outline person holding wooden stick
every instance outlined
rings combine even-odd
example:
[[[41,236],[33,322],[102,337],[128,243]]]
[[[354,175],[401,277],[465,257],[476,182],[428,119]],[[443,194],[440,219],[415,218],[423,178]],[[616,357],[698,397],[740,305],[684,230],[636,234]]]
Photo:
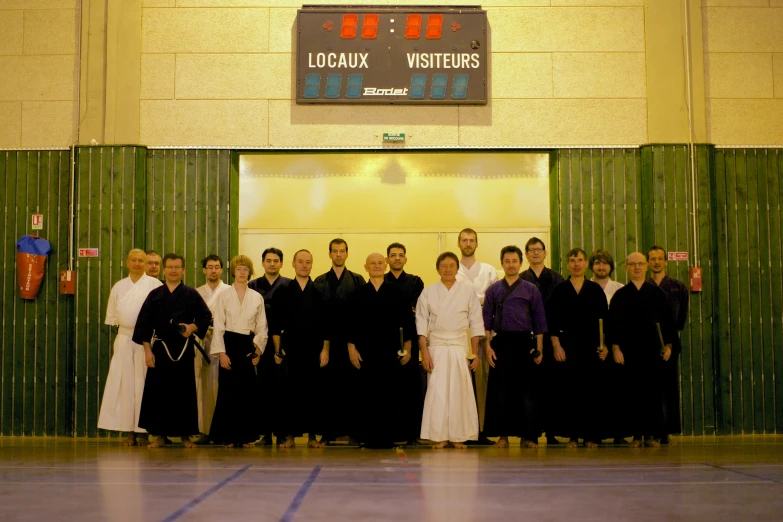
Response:
[[[665,433],[665,392],[666,362],[671,359],[672,347],[676,334],[670,304],[664,291],[655,284],[645,280],[647,261],[645,255],[635,251],[626,258],[626,268],[631,278],[631,282],[615,293],[610,304],[608,342],[612,344],[613,360],[625,368],[620,381],[614,384],[618,391],[616,403],[618,410],[615,417],[624,421],[616,427],[616,434],[632,433],[631,447],[639,447],[643,442],[648,446],[655,447],[660,446],[660,439]],[[659,338],[657,323],[662,332]]]
[[[585,447],[597,447],[608,430],[607,421],[607,403],[603,398],[608,396],[608,364],[606,360],[609,353],[603,338],[603,326],[608,314],[607,300],[603,290],[599,284],[586,279],[587,255],[581,248],[573,248],[567,254],[570,277],[555,287],[552,293],[548,310],[548,321],[556,365],[564,370],[557,373],[563,379],[551,384],[557,392],[556,401],[549,401],[553,408],[552,417],[558,419],[557,425],[564,427],[569,437],[568,447],[577,447],[579,438],[583,438]]]
[[[687,325],[689,306],[689,294],[688,287],[682,282],[667,275],[667,252],[663,247],[653,246],[647,252],[650,274],[648,281],[657,285],[667,294],[677,332],[672,345],[672,354],[666,367],[665,397],[666,401],[666,425],[661,440],[662,444],[674,444],[671,434],[681,433],[679,374],[679,366],[678,362],[681,351],[680,335]]]

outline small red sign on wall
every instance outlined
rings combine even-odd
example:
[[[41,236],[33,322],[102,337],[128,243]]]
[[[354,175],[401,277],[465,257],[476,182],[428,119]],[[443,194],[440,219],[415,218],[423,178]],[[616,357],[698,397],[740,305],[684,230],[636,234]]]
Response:
[[[688,259],[688,253],[686,252],[669,252],[668,255],[668,260],[673,261],[687,261]]]
[[[32,214],[31,219],[31,226],[32,230],[42,230],[43,228],[43,214]]]
[[[81,257],[98,257],[99,253],[99,249],[95,248],[82,248],[78,249],[78,256]]]

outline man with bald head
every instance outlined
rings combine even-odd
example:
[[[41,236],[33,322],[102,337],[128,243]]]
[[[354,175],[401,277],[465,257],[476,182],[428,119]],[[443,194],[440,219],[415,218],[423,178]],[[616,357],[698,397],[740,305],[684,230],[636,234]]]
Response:
[[[131,337],[141,308],[149,292],[162,284],[158,279],[145,274],[147,256],[142,249],[132,249],[125,260],[130,275],[116,283],[111,290],[108,303],[105,324],[119,327],[114,344],[114,350],[104,391],[98,422],[98,427],[102,429],[127,432],[127,437],[122,445],[129,446],[146,443],[146,431],[138,427],[139,415],[146,374],[145,354],[143,346],[133,342]],[[137,438],[137,433],[145,435]]]
[[[661,438],[665,433],[665,376],[672,352],[672,344],[676,335],[671,309],[665,292],[655,284],[646,280],[647,260],[644,254],[635,251],[626,258],[626,269],[632,281],[615,293],[610,304],[608,342],[612,347],[613,360],[624,368],[618,383],[618,397],[622,397],[617,414],[617,419],[624,419],[615,428],[617,435],[633,434],[632,447],[639,447],[642,443],[652,447],[659,447]]]
[[[366,259],[365,268],[369,276],[369,282],[359,287],[353,295],[349,305],[349,321],[347,331],[348,350],[351,363],[359,372],[359,402],[362,421],[358,433],[366,448],[391,448],[395,440],[408,440],[403,421],[405,410],[415,406],[396,400],[402,393],[400,389],[405,383],[402,367],[411,364],[411,343],[415,335],[412,309],[408,299],[400,287],[385,281],[386,260],[381,253],[372,253]]]

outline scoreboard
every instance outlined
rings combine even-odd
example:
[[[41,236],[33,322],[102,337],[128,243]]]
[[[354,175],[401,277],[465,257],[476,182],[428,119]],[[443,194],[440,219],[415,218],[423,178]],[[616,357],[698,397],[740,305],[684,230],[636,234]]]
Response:
[[[486,11],[476,6],[449,7],[435,6],[398,7],[380,6],[305,6],[297,12],[296,100],[298,104],[428,104],[432,105],[487,104],[488,43]]]

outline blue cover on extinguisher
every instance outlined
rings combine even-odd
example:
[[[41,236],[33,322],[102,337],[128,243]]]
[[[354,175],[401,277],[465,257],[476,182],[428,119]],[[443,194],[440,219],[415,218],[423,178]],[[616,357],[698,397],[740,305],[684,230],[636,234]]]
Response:
[[[18,240],[16,245],[18,253],[23,253],[44,256],[48,256],[51,250],[51,244],[46,240],[37,236],[25,235]]]

